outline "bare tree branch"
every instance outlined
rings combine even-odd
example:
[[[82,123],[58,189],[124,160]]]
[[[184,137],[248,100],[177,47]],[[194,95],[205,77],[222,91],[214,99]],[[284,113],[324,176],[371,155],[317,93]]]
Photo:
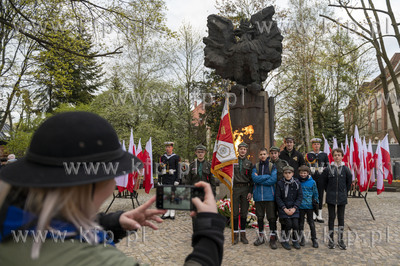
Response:
[[[384,10],[379,9],[367,8],[364,9],[363,7],[354,7],[346,5],[341,4],[339,5],[331,4],[327,5],[331,7],[335,7],[346,8],[356,10],[363,10],[374,11],[386,14],[387,15],[389,15],[389,12]]]

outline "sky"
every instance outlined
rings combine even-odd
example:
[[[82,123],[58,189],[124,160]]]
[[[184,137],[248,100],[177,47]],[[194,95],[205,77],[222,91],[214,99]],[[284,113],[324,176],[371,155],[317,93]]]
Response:
[[[167,14],[167,25],[173,30],[177,31],[183,22],[188,22],[196,29],[201,31],[206,37],[207,21],[207,16],[209,15],[218,13],[215,7],[215,0],[166,0],[166,4],[168,9]]]

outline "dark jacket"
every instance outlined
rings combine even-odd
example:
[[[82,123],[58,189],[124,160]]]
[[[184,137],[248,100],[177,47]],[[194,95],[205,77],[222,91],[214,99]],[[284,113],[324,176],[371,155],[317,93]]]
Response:
[[[309,153],[312,153],[316,155],[316,162],[315,165],[310,165],[316,167],[315,172],[312,176],[315,181],[319,183],[323,182],[324,181],[320,178],[322,174],[320,174],[317,167],[322,167],[325,169],[329,164],[329,159],[327,154],[321,151],[317,154],[316,154],[313,151]]]
[[[286,161],[291,166],[294,168],[294,178],[298,178],[299,176],[298,169],[301,165],[305,165],[305,161],[303,156],[301,153],[294,149],[291,152],[290,156],[289,157],[289,153],[286,148],[280,152],[279,158]]]
[[[299,208],[301,204],[303,196],[302,191],[301,185],[298,179],[294,179],[296,181],[289,185],[289,188],[287,197],[285,197],[285,183],[283,178],[282,180],[281,180],[277,182],[276,195],[276,200],[278,207],[279,213],[279,217],[282,218],[299,218]],[[289,209],[294,207],[296,210],[294,214],[290,216],[287,215],[284,210],[285,208]]]
[[[347,194],[351,187],[352,179],[352,175],[348,167],[342,164],[339,168],[333,163],[327,167],[322,174],[322,178],[324,179],[325,188],[326,192],[326,201],[328,204],[341,205],[347,204]]]
[[[180,160],[179,156],[173,153],[169,157],[166,153],[160,158],[160,162],[165,164],[166,166],[166,174],[160,176],[162,184],[167,185],[173,185],[175,181],[179,181],[179,173],[180,169],[179,164]],[[161,173],[163,169],[160,165],[157,170]]]
[[[283,177],[283,167],[289,165],[287,161],[283,160],[280,158],[279,158],[274,162],[272,162],[270,157],[268,157],[267,160],[271,161],[275,166],[277,169],[277,181],[281,180]]]
[[[189,185],[193,185],[198,182],[203,181],[209,183],[210,183],[214,196],[216,195],[216,184],[214,175],[211,172],[211,163],[205,160],[201,163],[202,174],[199,177],[198,171],[200,163],[196,158],[190,165],[189,168],[189,172],[186,179],[186,184]]]
[[[234,176],[233,180],[234,184],[242,184],[246,183],[249,185],[249,189],[248,193],[253,193],[253,181],[251,176],[252,174],[252,170],[253,166],[251,162],[247,158],[241,159],[239,156],[238,160],[238,164],[234,164]],[[242,168],[240,172],[240,162],[242,159]]]

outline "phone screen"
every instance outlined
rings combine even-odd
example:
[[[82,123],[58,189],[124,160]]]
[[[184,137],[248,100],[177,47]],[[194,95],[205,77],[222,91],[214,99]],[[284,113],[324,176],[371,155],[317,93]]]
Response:
[[[197,196],[201,198],[204,194],[203,188],[196,188],[193,186],[172,186],[164,185],[157,187],[157,198],[156,207],[160,209],[186,210],[193,210],[193,205],[191,199]]]

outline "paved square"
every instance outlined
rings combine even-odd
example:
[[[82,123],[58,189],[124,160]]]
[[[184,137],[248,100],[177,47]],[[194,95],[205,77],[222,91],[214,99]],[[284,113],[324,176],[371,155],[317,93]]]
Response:
[[[349,203],[346,207],[345,220],[345,234],[348,250],[341,250],[337,247],[333,250],[327,249],[327,242],[322,243],[323,237],[327,230],[327,207],[323,209],[324,224],[317,223],[316,228],[320,246],[317,250],[312,248],[310,242],[299,250],[286,251],[280,244],[277,250],[271,250],[269,246],[263,245],[256,247],[252,244],[256,237],[256,229],[247,229],[247,233],[250,244],[246,245],[240,243],[234,246],[231,245],[230,228],[225,229],[225,239],[223,265],[274,265],[278,264],[309,265],[333,264],[358,265],[400,265],[400,259],[400,203],[400,193],[393,193],[385,192],[378,196],[373,191],[368,194],[368,202],[377,220],[373,221],[363,198],[349,198]],[[143,233],[140,229],[136,235],[131,235],[129,242],[126,237],[116,246],[127,255],[149,265],[182,265],[187,254],[192,251],[191,245],[192,223],[188,212],[178,211],[175,220],[165,220],[156,232],[146,227],[143,241]],[[128,210],[132,207],[130,199],[116,199],[110,211],[121,209]],[[142,203],[156,192],[153,188],[149,195],[140,190],[139,201]],[[111,200],[110,198],[102,207],[103,212]],[[306,223],[305,228],[306,234],[310,233]],[[337,242],[337,234],[334,238]]]

